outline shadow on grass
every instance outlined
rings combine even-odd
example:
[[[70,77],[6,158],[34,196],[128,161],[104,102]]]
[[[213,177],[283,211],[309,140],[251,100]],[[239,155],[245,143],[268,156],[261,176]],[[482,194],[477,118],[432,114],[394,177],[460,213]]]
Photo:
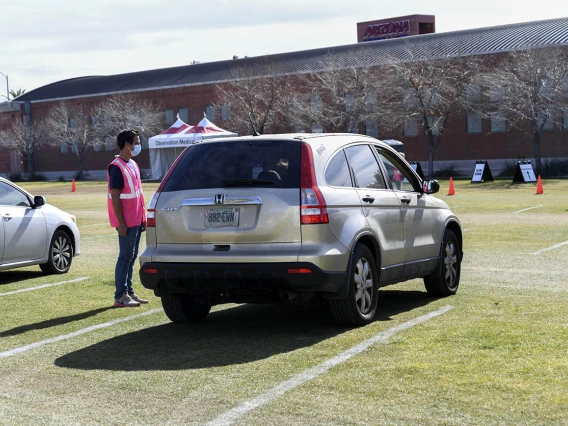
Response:
[[[4,271],[0,272],[0,285],[11,284],[26,280],[38,278],[47,276],[39,269],[36,271],[30,271],[14,270]]]
[[[506,180],[498,180],[480,183],[473,183],[469,186],[465,186],[459,187],[465,189],[474,189],[481,188],[489,190],[501,190],[520,189],[524,189],[528,186],[532,184],[534,187],[536,184],[536,182],[530,182],[526,183],[520,182],[513,183],[511,178]]]
[[[32,324],[20,326],[9,330],[0,332],[0,337],[4,337],[13,336],[27,332],[27,331],[44,329],[60,325],[69,323],[75,321],[79,321],[84,319],[98,314],[110,309],[113,309],[113,307],[105,307],[74,315],[52,319]]]
[[[187,325],[166,324],[115,337],[80,350],[64,355],[55,361],[56,366],[67,368],[94,370],[140,371],[197,369],[242,364],[268,358],[274,355],[293,351],[299,348],[308,347],[350,330],[350,328],[334,326],[327,307],[306,309],[287,304],[269,305],[242,305],[209,314],[206,321]],[[408,311],[427,304],[433,300],[421,292],[381,290],[378,321],[389,320],[398,313]]]

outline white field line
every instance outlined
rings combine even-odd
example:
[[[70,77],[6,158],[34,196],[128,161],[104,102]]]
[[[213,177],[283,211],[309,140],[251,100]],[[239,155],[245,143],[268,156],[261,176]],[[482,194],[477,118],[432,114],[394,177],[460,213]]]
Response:
[[[249,412],[262,406],[281,396],[287,392],[325,373],[330,369],[346,361],[352,357],[359,354],[374,344],[386,340],[393,335],[417,325],[449,311],[453,306],[445,306],[436,311],[430,313],[416,318],[379,333],[372,337],[330,359],[323,362],[316,366],[301,372],[290,379],[268,390],[263,394],[251,400],[245,402],[222,414],[207,424],[210,426],[223,426],[232,424]]]
[[[537,255],[541,254],[547,251],[553,250],[561,247],[565,245],[568,245],[568,241],[565,241],[560,243],[537,251],[537,252],[532,253],[530,254]]]
[[[102,234],[90,237],[84,237],[80,239],[82,240],[87,240],[96,238],[112,236],[117,235],[117,232],[115,232],[111,234]]]
[[[110,224],[107,222],[103,223],[93,224],[85,225],[81,225],[80,229],[81,228],[97,226],[107,226]]]
[[[153,314],[164,311],[160,308],[158,308],[139,314],[114,320],[106,323],[96,325],[67,334],[48,339],[24,346],[3,352],[0,352],[0,359],[16,355],[51,343],[54,343],[65,340],[100,329],[109,327],[117,324]]]
[[[539,206],[535,206],[523,209],[513,212],[514,213],[519,213],[530,210],[542,207],[542,205],[537,205]]]
[[[463,229],[462,232],[465,232],[473,230],[473,228],[465,228],[467,229]]]
[[[50,287],[64,284],[69,283],[79,282],[89,278],[90,277],[82,277],[72,280],[55,283],[50,284],[46,284],[35,287],[22,289],[14,291],[2,293],[0,293],[0,297],[8,295],[20,293]]]

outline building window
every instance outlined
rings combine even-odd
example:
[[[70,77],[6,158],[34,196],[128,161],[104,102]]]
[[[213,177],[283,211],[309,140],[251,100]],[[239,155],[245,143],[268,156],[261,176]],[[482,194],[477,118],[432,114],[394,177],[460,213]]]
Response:
[[[188,123],[189,118],[188,117],[188,109],[186,108],[180,108],[178,113],[179,119],[181,119],[183,122]]]
[[[432,130],[432,134],[436,136],[440,135],[439,134],[439,129],[438,124],[441,120],[441,117],[433,116],[427,118],[429,128]]]
[[[352,121],[348,123],[348,133],[358,134],[359,132],[359,123],[357,122]]]
[[[115,146],[114,142],[113,144],[113,140],[111,137],[107,136],[106,138],[105,136],[105,149],[106,151],[110,151],[114,150]]]
[[[499,102],[503,100],[504,98],[504,92],[503,87],[495,85],[489,88],[489,100],[492,102]]]
[[[313,123],[312,126],[312,133],[323,133],[323,126],[319,123]]]
[[[366,135],[376,138],[378,138],[378,121],[369,120],[371,121],[366,121]]]
[[[505,132],[506,130],[506,124],[504,115],[501,113],[494,113],[490,114],[490,130],[492,133],[499,132]]]
[[[375,111],[377,103],[377,93],[375,92],[369,92],[365,97],[365,104],[367,111]]]
[[[549,131],[554,129],[553,120],[551,115],[549,115],[544,123],[543,130]],[[539,128],[542,123],[542,122],[545,118],[545,114],[542,112],[538,113],[537,122]]]
[[[482,129],[481,115],[477,114],[468,114],[467,117],[467,133],[470,134],[481,133]]]
[[[468,102],[473,103],[479,103],[481,100],[481,90],[479,85],[477,84],[469,84],[466,89],[467,97]]]
[[[304,133],[306,132],[304,127],[300,125],[296,125],[294,128],[294,132],[297,133]]]
[[[148,149],[149,146],[148,139],[146,136],[141,134],[139,137],[140,137],[140,141],[142,149]]]
[[[68,151],[68,147],[66,143],[62,142],[60,142],[60,152],[63,153],[67,153]]]
[[[351,112],[354,110],[355,102],[355,95],[353,94],[347,94],[345,97],[345,111],[347,112]]]
[[[174,110],[172,109],[169,109],[165,110],[165,123],[166,125],[170,125],[174,123],[175,121],[175,117]]]
[[[564,110],[563,113],[563,127],[564,129],[568,129],[568,110]]]
[[[412,137],[418,135],[418,124],[416,119],[414,118],[406,118],[404,122],[404,136]]]
[[[210,106],[206,106],[205,110],[206,116],[209,121],[214,122],[216,121],[216,110],[214,106],[208,105]]]
[[[403,89],[403,107],[407,109],[411,108],[416,102],[416,96],[413,90],[411,89]]]
[[[221,108],[221,120],[224,121],[229,121],[230,119],[230,109],[229,105],[223,105]]]
[[[318,97],[312,97],[310,100],[310,108],[314,111],[320,113],[323,111],[323,104],[320,98]]]

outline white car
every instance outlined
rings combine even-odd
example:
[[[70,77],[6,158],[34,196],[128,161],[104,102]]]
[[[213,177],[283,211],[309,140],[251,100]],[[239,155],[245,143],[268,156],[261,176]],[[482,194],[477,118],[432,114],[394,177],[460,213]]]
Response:
[[[0,178],[0,215],[2,219],[0,226],[0,271],[33,265],[39,265],[44,273],[62,274],[68,272],[71,266],[73,257],[80,254],[80,233],[74,216],[48,204],[43,196],[34,196],[5,178]]]

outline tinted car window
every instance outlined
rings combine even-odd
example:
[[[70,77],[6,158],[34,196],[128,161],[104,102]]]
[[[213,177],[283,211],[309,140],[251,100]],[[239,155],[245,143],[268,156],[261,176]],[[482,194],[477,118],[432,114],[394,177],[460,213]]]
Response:
[[[293,141],[264,140],[254,141],[238,141],[195,144],[186,149],[163,188],[164,192],[184,190],[242,186],[259,186],[274,188],[300,188],[300,143]]]
[[[387,174],[387,178],[393,189],[405,191],[419,191],[419,186],[414,176],[398,157],[387,151],[375,146],[378,152],[379,157],[384,164]]]
[[[17,206],[30,207],[29,199],[22,193],[16,189],[0,181],[0,205],[9,206]]]
[[[326,182],[331,186],[344,187],[352,187],[353,185],[347,161],[345,154],[343,150],[342,150],[334,156],[329,163],[326,170],[325,175]]]
[[[353,170],[357,182],[357,186],[361,188],[367,188],[386,189],[385,181],[378,163],[369,145],[357,145],[355,146],[349,147],[345,150],[350,166]]]

